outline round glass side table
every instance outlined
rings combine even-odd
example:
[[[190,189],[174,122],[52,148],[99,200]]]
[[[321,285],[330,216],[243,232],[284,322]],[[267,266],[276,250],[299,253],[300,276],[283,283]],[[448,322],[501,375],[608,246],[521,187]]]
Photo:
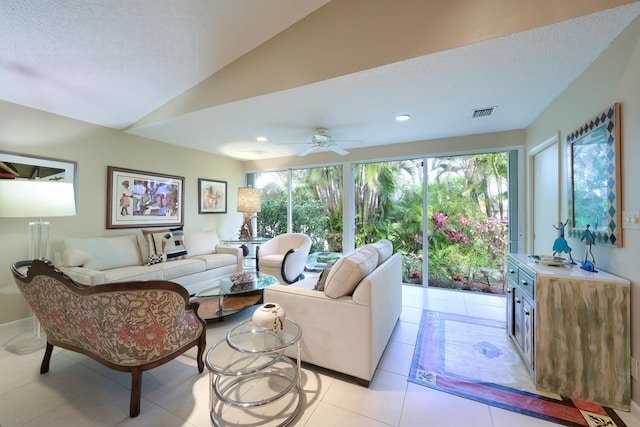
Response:
[[[250,320],[244,321],[233,328],[224,339],[218,342],[208,350],[205,361],[209,371],[210,385],[210,416],[214,426],[242,424],[286,426],[299,414],[302,404],[302,396],[300,384],[301,363],[300,358],[300,340],[303,330],[295,321],[288,318],[284,322],[282,328],[275,331],[258,327]],[[296,345],[297,356],[295,361],[284,355],[286,348]]]

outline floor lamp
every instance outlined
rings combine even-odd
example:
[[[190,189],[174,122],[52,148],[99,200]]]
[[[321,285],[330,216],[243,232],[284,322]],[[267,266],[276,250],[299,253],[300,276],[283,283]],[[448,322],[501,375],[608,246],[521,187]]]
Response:
[[[260,189],[250,187],[242,187],[238,188],[238,199],[237,212],[244,212],[244,220],[239,233],[239,238],[242,240],[250,240],[254,238],[252,219],[256,217],[254,214],[261,211]]]
[[[42,220],[43,217],[71,216],[76,214],[75,196],[73,183],[41,180],[26,180],[11,179],[7,180],[0,180],[0,217],[9,218],[39,218],[29,223],[29,259],[50,259],[50,242],[49,237],[50,223]],[[33,330],[29,336],[16,338],[7,345],[6,349],[17,354],[27,354],[44,347],[45,339],[41,335],[40,324],[32,311],[31,318]]]

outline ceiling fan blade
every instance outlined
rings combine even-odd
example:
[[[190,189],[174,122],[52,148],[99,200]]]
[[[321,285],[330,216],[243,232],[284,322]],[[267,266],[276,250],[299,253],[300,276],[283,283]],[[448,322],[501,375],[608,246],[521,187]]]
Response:
[[[341,148],[336,146],[331,146],[333,147],[329,147],[329,149],[340,155],[347,155],[348,153],[349,152]]]
[[[305,156],[309,154],[318,149],[318,147],[317,146],[313,146],[311,147],[310,147],[298,154],[299,157]]]

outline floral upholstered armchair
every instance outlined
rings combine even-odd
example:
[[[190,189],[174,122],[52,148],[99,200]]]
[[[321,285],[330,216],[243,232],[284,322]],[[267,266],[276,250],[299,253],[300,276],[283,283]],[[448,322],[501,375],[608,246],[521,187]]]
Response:
[[[122,282],[89,287],[76,283],[58,270],[48,261],[18,261],[11,266],[16,283],[38,319],[47,337],[47,345],[41,367],[41,374],[48,372],[53,347],[57,346],[86,355],[108,367],[119,371],[132,372],[130,407],[130,417],[136,417],[140,412],[142,372],[166,363],[192,347],[197,346],[197,362],[199,373],[204,369],[203,355],[206,344],[206,324],[197,314],[198,303],[189,303],[189,293],[180,285],[166,281]]]

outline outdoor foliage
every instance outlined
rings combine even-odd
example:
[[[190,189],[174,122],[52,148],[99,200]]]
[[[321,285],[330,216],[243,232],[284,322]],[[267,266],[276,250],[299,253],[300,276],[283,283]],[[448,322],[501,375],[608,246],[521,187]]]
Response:
[[[428,183],[428,221],[427,240],[429,285],[489,292],[502,292],[504,284],[503,270],[507,247],[507,153],[484,154],[431,159]],[[423,169],[421,160],[358,164],[354,168],[355,229],[354,240],[356,247],[385,238],[391,240],[395,251],[403,254],[403,281],[410,283],[423,283]],[[313,238],[312,252],[321,251],[341,252],[342,248],[342,175],[340,167],[320,167],[292,172],[292,212],[293,232],[305,232]],[[287,173],[270,173],[270,182],[262,188],[262,210],[258,215],[258,235],[273,236],[287,231]]]
[[[329,218],[322,213],[323,208],[316,199],[306,199],[303,204],[297,205],[292,208],[292,214],[294,226],[292,231],[309,235],[312,239],[312,243],[311,252],[322,251],[325,245],[324,243],[327,237],[328,233]],[[287,232],[287,213],[286,200],[280,199],[275,200],[267,200],[261,204],[262,208],[260,213],[258,213],[258,235],[262,237],[273,237]]]
[[[479,155],[461,156],[435,159],[432,166],[428,189],[429,221],[428,245],[429,257],[429,285],[434,286],[446,287],[502,293],[504,285],[503,269],[505,264],[508,235],[507,231],[508,217],[506,207],[508,196],[506,191],[508,174],[507,153],[490,153]]]
[[[326,250],[340,252],[342,231],[341,198],[339,192],[336,196],[335,186],[340,186],[341,178],[338,168],[332,167],[325,167],[297,171],[293,174],[292,217],[292,231],[308,234],[312,240],[311,252],[326,251]],[[288,174],[280,172],[269,173],[270,183],[261,189],[261,210],[258,214],[258,235],[262,237],[270,237],[287,232],[287,185]],[[339,221],[334,220],[336,207],[340,208]],[[333,242],[339,246],[332,247],[328,242]],[[337,234],[341,235],[339,239],[335,238]]]
[[[505,262],[507,243],[507,226],[506,222],[493,217],[470,220],[462,216],[452,220],[441,212],[435,212],[431,216],[429,226],[431,231],[429,235],[428,245],[429,249],[429,284],[434,286],[466,289],[502,293],[504,277],[502,273]]]

